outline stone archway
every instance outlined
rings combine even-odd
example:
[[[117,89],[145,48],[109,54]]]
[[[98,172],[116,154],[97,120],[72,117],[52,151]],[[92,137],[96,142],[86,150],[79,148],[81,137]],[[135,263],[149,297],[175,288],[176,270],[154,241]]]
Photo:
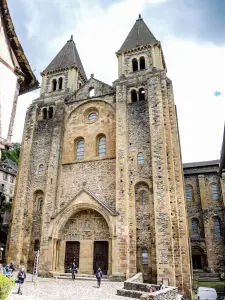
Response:
[[[207,261],[206,257],[205,252],[202,248],[203,247],[197,246],[193,246],[191,247],[192,263],[193,269],[197,270],[198,269],[202,270],[206,269],[207,265]]]
[[[68,271],[71,263],[74,259],[78,267],[79,273],[93,274],[97,262],[105,273],[109,273],[111,268],[111,243],[109,227],[104,217],[100,213],[93,209],[84,209],[76,212],[69,218],[63,227],[59,230],[58,237],[60,241],[58,265],[60,271]]]

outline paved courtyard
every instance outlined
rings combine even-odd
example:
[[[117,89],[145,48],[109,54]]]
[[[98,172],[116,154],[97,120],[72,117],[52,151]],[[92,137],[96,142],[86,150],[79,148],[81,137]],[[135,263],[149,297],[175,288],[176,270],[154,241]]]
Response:
[[[33,299],[38,300],[66,300],[70,299],[85,300],[97,300],[101,299],[116,300],[121,300],[123,299],[130,300],[134,298],[132,298],[117,296],[116,293],[117,289],[123,287],[123,283],[113,282],[103,282],[100,288],[95,287],[97,286],[95,281],[91,281],[79,280],[75,281],[64,279],[60,279],[56,280],[51,278],[49,279],[38,279],[38,284],[35,286],[31,279],[29,275],[27,279],[22,288],[23,294],[22,296],[17,294],[18,286],[13,287],[12,292],[6,300],[18,300],[16,299],[25,300],[29,300]]]

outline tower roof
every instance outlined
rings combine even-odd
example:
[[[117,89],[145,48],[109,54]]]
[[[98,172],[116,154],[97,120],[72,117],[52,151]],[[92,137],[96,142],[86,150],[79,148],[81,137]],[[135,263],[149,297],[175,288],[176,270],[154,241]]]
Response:
[[[71,37],[60,51],[47,67],[44,71],[45,72],[49,72],[64,68],[71,67],[73,66],[78,68],[78,69],[86,81],[87,79],[87,78],[81,61],[75,44],[73,40],[73,36],[71,36]]]
[[[141,17],[141,15],[139,15],[139,17],[136,21],[133,27],[122,45],[119,51],[120,52],[122,52],[140,46],[148,45],[149,44],[157,41],[156,39],[145,23]]]

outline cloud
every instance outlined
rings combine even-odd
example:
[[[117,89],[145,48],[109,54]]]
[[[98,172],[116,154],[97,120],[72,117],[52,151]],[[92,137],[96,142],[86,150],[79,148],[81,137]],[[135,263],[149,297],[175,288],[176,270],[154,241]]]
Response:
[[[174,85],[175,101],[177,105],[183,158],[184,162],[191,161],[218,159],[222,140],[224,118],[225,100],[223,93],[215,99],[212,91],[223,91],[224,83],[223,71],[225,67],[223,37],[224,20],[220,20],[224,7],[223,1],[217,0],[137,0],[109,1],[97,0],[93,1],[85,0],[67,0],[61,1],[57,0],[53,2],[45,0],[20,0],[20,14],[17,13],[17,1],[9,0],[10,8],[16,30],[22,38],[23,46],[33,69],[37,69],[36,75],[45,68],[73,34],[76,45],[88,77],[92,73],[99,79],[110,84],[117,78],[117,59],[114,53],[119,49],[140,13],[157,39],[161,40],[168,70],[168,75],[172,80]],[[26,106],[31,99],[36,97],[30,93],[20,98],[19,107],[20,115],[17,115],[17,122],[23,122]],[[14,138],[18,140],[21,135],[21,129],[16,125]]]

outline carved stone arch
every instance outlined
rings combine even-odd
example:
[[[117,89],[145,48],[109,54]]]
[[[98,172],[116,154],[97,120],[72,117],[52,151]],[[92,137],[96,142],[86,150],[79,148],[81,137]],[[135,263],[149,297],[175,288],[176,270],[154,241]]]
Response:
[[[99,213],[105,220],[108,226],[109,230],[110,238],[113,236],[113,232],[114,228],[112,220],[112,216],[108,210],[98,203],[95,199],[91,199],[91,198],[92,197],[85,192],[83,191],[77,195],[68,206],[64,209],[57,215],[55,220],[54,223],[52,231],[52,237],[54,238],[58,238],[59,232],[65,225],[69,219],[70,218],[77,213],[83,210],[93,210]],[[87,201],[84,200],[87,195]]]

